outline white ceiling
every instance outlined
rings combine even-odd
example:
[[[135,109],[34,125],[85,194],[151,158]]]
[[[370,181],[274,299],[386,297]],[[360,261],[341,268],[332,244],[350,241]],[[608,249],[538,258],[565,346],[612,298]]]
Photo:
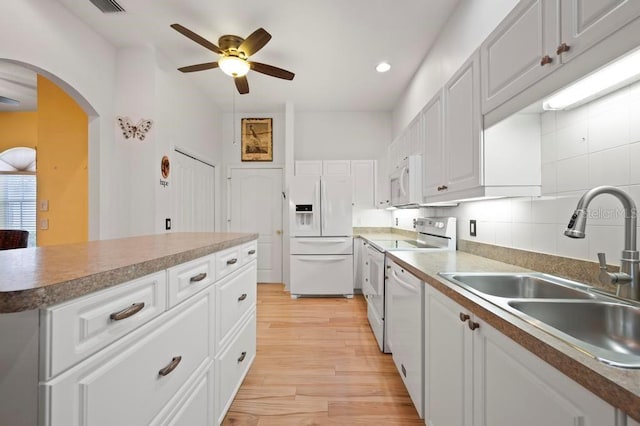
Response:
[[[18,105],[7,104],[0,102],[0,112],[11,111],[35,111],[37,108],[37,77],[35,72],[18,65],[5,61],[0,61],[0,96],[20,101]]]
[[[273,36],[270,42],[250,59],[287,69],[297,74],[292,82],[249,71],[250,94],[238,96],[232,79],[217,69],[180,75],[198,86],[225,111],[231,111],[234,97],[237,110],[266,111],[282,110],[285,102],[291,101],[299,111],[391,111],[459,0],[186,0],[117,0],[128,12],[117,14],[104,14],[87,0],[57,0],[116,46],[152,46],[177,67],[218,60],[216,55],[170,28],[170,24],[179,23],[216,44],[222,34],[234,34],[245,38],[261,26]],[[375,65],[384,60],[392,65],[391,71],[382,74],[375,72]]]

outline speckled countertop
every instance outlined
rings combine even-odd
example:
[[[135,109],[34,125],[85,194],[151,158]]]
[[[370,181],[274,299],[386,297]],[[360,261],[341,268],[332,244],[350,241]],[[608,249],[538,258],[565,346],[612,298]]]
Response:
[[[0,313],[16,312],[44,307],[74,298],[152,273],[234,246],[257,239],[258,234],[242,233],[170,233],[163,234],[54,246],[0,251]]]
[[[613,406],[622,410],[640,422],[640,369],[625,369],[609,366],[579,351],[563,341],[552,336],[510,313],[438,276],[438,272],[511,272],[530,271],[523,268],[458,251],[454,252],[440,251],[427,253],[415,251],[397,251],[388,253],[399,264],[428,284],[446,295],[510,338]]]

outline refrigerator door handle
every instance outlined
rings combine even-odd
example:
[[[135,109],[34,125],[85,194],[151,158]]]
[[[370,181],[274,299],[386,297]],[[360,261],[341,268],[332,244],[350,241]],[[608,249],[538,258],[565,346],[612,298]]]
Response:
[[[321,198],[320,202],[321,210],[321,218],[322,222],[321,227],[321,231],[320,235],[323,235],[326,229],[327,229],[326,220],[327,215],[326,208],[325,206],[329,203],[328,202],[326,194],[326,185],[325,185],[321,183]]]
[[[298,237],[297,242],[301,244],[327,244],[344,243],[350,240],[350,238],[333,238],[311,239],[307,239],[299,238]]]

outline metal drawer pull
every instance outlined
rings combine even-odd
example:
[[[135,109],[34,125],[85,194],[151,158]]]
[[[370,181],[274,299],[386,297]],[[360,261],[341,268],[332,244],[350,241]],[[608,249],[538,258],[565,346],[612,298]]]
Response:
[[[166,376],[172,372],[178,366],[181,361],[182,357],[181,356],[177,356],[172,359],[172,360],[168,365],[160,370],[159,370],[158,374],[161,376]]]
[[[197,282],[201,281],[207,277],[207,273],[200,273],[190,278],[190,282]]]
[[[145,302],[135,303],[128,307],[120,311],[116,312],[110,314],[110,319],[116,321],[122,320],[132,316],[141,311],[145,306]]]
[[[476,322],[470,321],[469,320],[468,325],[469,327],[472,331],[480,327],[480,324]]]
[[[237,363],[243,362],[245,358],[247,353],[245,352],[247,351],[243,351],[237,361],[239,362]]]
[[[470,319],[470,315],[466,314],[465,314],[461,312],[459,315],[460,320],[463,322],[464,322]]]
[[[234,258],[226,261],[227,265],[231,265],[237,263],[238,259],[236,258]]]
[[[238,301],[243,301],[247,298],[247,294],[245,293],[243,293],[239,298],[238,296]]]
[[[256,250],[254,249],[252,249],[247,252],[249,253],[247,254],[252,255],[256,253]]]

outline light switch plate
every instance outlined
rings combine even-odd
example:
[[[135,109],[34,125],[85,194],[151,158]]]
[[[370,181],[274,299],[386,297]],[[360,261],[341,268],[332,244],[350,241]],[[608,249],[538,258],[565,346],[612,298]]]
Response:
[[[46,219],[40,219],[39,224],[39,229],[42,230],[48,230],[49,226],[49,222],[48,219],[44,218]]]
[[[477,233],[477,229],[476,220],[470,220],[469,226],[469,230],[470,236],[475,237]]]
[[[40,200],[39,203],[39,210],[45,212],[49,210],[49,204],[48,200]]]

